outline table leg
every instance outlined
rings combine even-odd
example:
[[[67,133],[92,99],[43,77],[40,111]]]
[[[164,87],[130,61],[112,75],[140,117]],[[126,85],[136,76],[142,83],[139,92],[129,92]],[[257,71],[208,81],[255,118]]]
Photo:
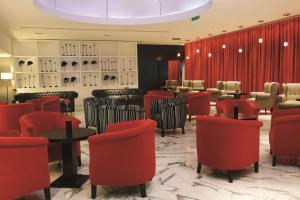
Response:
[[[51,184],[51,187],[60,188],[79,188],[89,179],[89,175],[85,175],[77,174],[77,162],[76,147],[76,143],[75,141],[71,141],[66,143],[62,143],[63,166],[63,175],[61,176],[57,179]]]

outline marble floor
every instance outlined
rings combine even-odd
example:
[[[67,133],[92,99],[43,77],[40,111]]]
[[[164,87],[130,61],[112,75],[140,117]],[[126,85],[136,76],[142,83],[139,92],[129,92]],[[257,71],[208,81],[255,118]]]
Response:
[[[197,158],[196,160],[195,125],[195,121],[186,123],[186,135],[181,134],[180,130],[167,132],[163,139],[157,131],[156,138],[156,175],[151,182],[147,183],[147,199],[176,200],[300,200],[300,168],[296,166],[280,165],[276,167],[271,167],[271,158],[269,154],[269,149],[268,134],[270,123],[270,115],[260,115],[259,120],[263,121],[264,125],[261,129],[260,136],[260,169],[259,173],[254,173],[252,165],[235,173],[235,178],[233,183],[228,183],[226,173],[213,170],[204,166],[201,175],[196,174]],[[141,199],[138,187],[114,188],[116,187],[98,187],[97,194],[97,199],[105,199],[109,200],[118,199],[130,199],[134,200]],[[90,185],[88,180],[81,189],[59,189],[51,188],[51,195],[53,200],[81,200],[90,199]],[[88,146],[87,142],[82,142],[82,154],[83,166],[79,169],[79,173],[88,174]],[[34,200],[43,199],[43,191],[38,191],[23,198],[30,200]],[[56,166],[50,166],[51,172],[51,182],[60,175],[61,171]],[[76,113],[76,116],[84,122],[82,110]],[[128,158],[129,163],[131,158]]]

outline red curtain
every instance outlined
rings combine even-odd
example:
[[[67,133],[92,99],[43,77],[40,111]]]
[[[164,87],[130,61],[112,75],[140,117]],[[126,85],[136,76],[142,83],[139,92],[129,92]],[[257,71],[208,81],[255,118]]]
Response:
[[[243,30],[197,41],[186,44],[186,56],[190,57],[185,62],[185,80],[201,79],[206,81],[208,87],[215,87],[216,81],[221,80],[238,80],[242,82],[242,90],[246,92],[255,91],[259,91],[263,89],[263,83],[269,81],[275,81],[280,83],[291,82],[300,82],[300,16],[288,19],[250,28]],[[288,47],[283,46],[284,42],[288,42]],[[262,38],[262,43],[259,43],[259,38]],[[226,44],[226,48],[221,47]],[[240,48],[243,52],[238,52]],[[207,56],[211,52],[211,57]],[[197,48],[199,51],[197,54]]]
[[[168,63],[168,80],[176,80],[180,81],[180,61],[178,60],[169,60]]]

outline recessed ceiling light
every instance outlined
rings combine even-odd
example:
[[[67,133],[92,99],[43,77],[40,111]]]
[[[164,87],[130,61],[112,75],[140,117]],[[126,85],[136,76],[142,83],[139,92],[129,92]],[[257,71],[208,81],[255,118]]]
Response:
[[[238,28],[245,28],[243,27],[245,26],[242,25],[238,26]]]
[[[242,51],[244,50],[240,48],[238,51],[240,53],[244,52]]]
[[[186,59],[189,60],[189,56],[186,56]]]
[[[284,42],[283,44],[285,48],[286,47],[288,46],[288,42]]]
[[[260,23],[263,23],[265,21],[263,20],[260,20],[256,22]]]
[[[212,57],[212,53],[208,53],[208,57]]]
[[[177,57],[180,57],[182,55],[179,53],[177,53]]]
[[[291,15],[291,13],[285,13],[282,15],[286,17]]]
[[[226,47],[225,43],[224,45],[223,43],[222,48],[225,49]]]
[[[196,53],[199,53],[201,51],[198,49],[197,48]]]
[[[259,38],[258,42],[261,43],[263,43],[263,39],[261,38]]]

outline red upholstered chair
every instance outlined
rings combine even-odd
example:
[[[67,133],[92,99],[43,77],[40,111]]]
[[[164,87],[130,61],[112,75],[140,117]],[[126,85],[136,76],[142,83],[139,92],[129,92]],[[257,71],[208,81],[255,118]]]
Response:
[[[145,183],[153,178],[155,174],[155,131],[156,123],[151,120],[137,120],[133,121],[130,121],[112,124],[107,126],[107,133],[89,137],[90,164],[89,166],[90,180],[92,187],[92,198],[96,198],[96,185],[121,186],[127,186],[140,185],[140,188],[142,197],[146,197],[146,192]]]
[[[29,103],[21,103],[19,104],[15,104],[1,105],[0,108],[0,130],[11,130],[20,132],[19,118],[24,115],[28,113],[34,112],[34,105]]]
[[[259,113],[259,109],[256,105],[255,103],[245,99],[227,99],[225,100],[221,100],[217,101],[216,106],[217,112],[220,113],[233,113],[234,109],[234,106],[238,105],[239,111],[240,113],[251,114],[257,114]]]
[[[20,122],[22,136],[38,137],[41,133],[53,130],[60,129],[65,129],[65,122],[67,119],[72,121],[72,124],[73,128],[78,128],[81,122],[77,119],[73,117],[69,116],[63,115],[59,112],[48,112],[44,111],[46,112],[35,112],[27,114],[21,117],[19,122]],[[58,160],[62,160],[62,155],[61,144],[57,143],[49,143],[48,150],[49,162],[58,161]],[[77,142],[77,147],[78,163],[79,167],[81,165],[80,154],[80,142]]]
[[[0,130],[0,137],[17,137],[21,136],[20,132],[17,130]]]
[[[157,95],[161,96],[159,95],[164,96],[169,96],[170,98],[174,97],[173,93],[167,91],[161,90],[149,90],[147,93],[147,95]]]
[[[269,137],[271,152],[273,156],[272,165],[276,167],[277,161],[283,163],[287,161],[289,163],[300,163],[300,136],[299,132],[300,128],[300,108],[297,109],[274,110],[272,113],[271,127]]]
[[[45,198],[50,200],[50,177],[48,167],[48,163],[47,150],[48,140],[44,138],[18,137],[0,137],[0,157],[1,161],[0,168],[0,200],[11,200],[25,195],[33,192],[37,190],[44,189]]]
[[[163,93],[161,95],[152,93],[148,94],[150,91],[145,95],[144,96],[144,104],[145,118],[147,119],[151,119],[151,109],[153,100],[164,99],[169,98],[173,98],[173,94],[172,94],[168,92],[162,91]]]
[[[186,102],[186,111],[189,116],[189,120],[191,121],[191,116],[196,115],[209,115],[210,113],[210,101],[211,93],[209,92],[195,92],[188,94],[185,96]]]
[[[28,100],[27,99],[26,103],[31,103],[35,105],[35,111],[47,111],[56,112],[60,112],[60,98],[56,96],[48,96],[46,97],[39,98]]]
[[[213,168],[225,170],[228,170],[228,176],[229,182],[233,181],[232,171],[244,168],[254,163],[255,172],[258,172],[259,168],[259,130],[262,125],[262,122],[254,120],[239,120],[224,118],[213,117],[197,116],[196,121],[196,129],[197,151],[198,163],[197,172],[200,173],[202,164]]]

